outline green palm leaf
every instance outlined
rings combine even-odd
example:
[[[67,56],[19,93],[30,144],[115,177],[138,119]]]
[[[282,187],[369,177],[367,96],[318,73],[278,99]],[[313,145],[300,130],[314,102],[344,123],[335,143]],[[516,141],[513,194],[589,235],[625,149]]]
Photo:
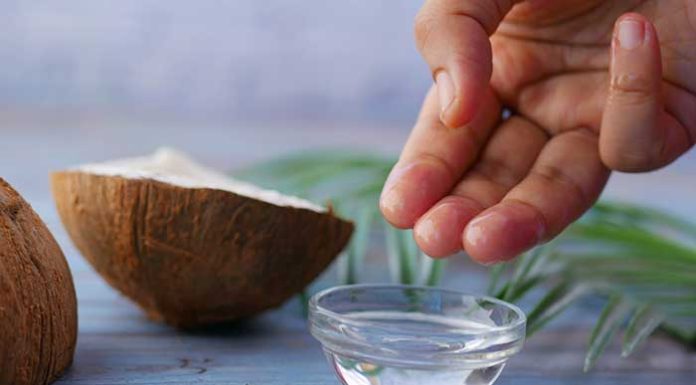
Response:
[[[609,300],[601,314],[599,319],[592,332],[589,345],[588,351],[585,358],[584,371],[589,371],[594,365],[598,357],[600,356],[619,329],[622,323],[631,309],[630,304],[619,295],[615,294]]]
[[[527,332],[528,336],[532,336],[544,326],[586,293],[586,288],[579,286],[574,286],[566,282],[560,282],[547,293],[529,313],[527,323]]]
[[[627,357],[633,353],[637,347],[641,345],[655,330],[663,321],[664,317],[657,314],[647,305],[640,305],[634,312],[625,331],[622,349],[622,356]]]

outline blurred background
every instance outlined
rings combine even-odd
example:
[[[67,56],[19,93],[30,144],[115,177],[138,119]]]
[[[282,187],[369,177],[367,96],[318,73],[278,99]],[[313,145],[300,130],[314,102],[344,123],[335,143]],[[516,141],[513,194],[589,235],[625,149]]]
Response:
[[[411,44],[411,21],[421,1],[350,0],[341,2],[272,0],[268,1],[121,1],[117,3],[101,1],[31,2],[4,0],[1,19],[3,30],[0,51],[4,69],[0,79],[2,102],[20,107],[99,112],[127,116],[140,115],[219,122],[337,120],[356,122],[408,122],[429,79]]]
[[[40,1],[2,0],[0,47],[0,126],[4,134],[0,142],[0,173],[37,204],[48,201],[47,172],[83,162],[147,153],[162,144],[177,147],[218,168],[232,169],[277,155],[315,147],[348,147],[397,154],[418,111],[420,101],[431,81],[429,71],[420,59],[412,41],[412,22],[422,0],[345,0],[340,2],[315,0],[157,1],[140,0],[104,1],[92,0]],[[656,200],[658,205],[673,209],[676,201],[693,198],[696,188],[683,180],[692,179],[695,162],[686,158],[667,170],[646,176],[617,176],[608,193],[636,201]],[[683,208],[696,218],[696,208]]]

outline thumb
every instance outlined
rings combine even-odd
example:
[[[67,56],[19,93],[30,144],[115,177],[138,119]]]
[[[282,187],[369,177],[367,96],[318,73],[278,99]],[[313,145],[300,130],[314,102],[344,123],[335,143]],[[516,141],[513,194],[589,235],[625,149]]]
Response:
[[[458,127],[468,123],[474,116],[487,90],[492,71],[492,57],[489,37],[497,28],[501,21],[510,10],[515,1],[507,0],[427,0],[416,19],[415,36],[419,50],[430,67],[437,86],[441,110],[440,119],[445,126]]]
[[[600,155],[606,166],[614,170],[630,172],[648,171],[659,168],[669,163],[688,149],[688,138],[684,129],[677,120],[665,112],[663,100],[661,54],[657,33],[651,22],[639,14],[629,13],[618,19],[615,26],[612,47],[611,80],[608,97],[603,114],[600,135]]]

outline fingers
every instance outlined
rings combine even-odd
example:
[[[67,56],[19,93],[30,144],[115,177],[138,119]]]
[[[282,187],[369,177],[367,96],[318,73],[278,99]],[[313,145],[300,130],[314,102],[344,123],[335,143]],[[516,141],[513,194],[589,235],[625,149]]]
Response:
[[[416,19],[415,36],[419,50],[430,67],[439,92],[439,116],[444,125],[451,128],[461,126],[469,122],[475,116],[491,76],[491,48],[488,36],[494,32],[500,22],[513,5],[514,0],[427,0]]]
[[[473,259],[483,263],[492,263],[511,259],[539,243],[549,239],[556,235],[588,209],[595,202],[607,180],[609,172],[599,159],[597,137],[592,132],[585,130],[575,130],[557,135],[547,143],[527,176],[505,196],[502,202],[481,213],[468,224],[463,235],[464,248]]]
[[[616,23],[612,48],[611,81],[608,97],[602,118],[600,138],[600,155],[605,164],[613,169],[630,172],[647,171],[661,167],[669,163],[688,149],[691,144],[687,132],[675,118],[665,112],[662,79],[660,47],[656,31],[653,25],[640,14],[628,14],[621,17]]]
[[[509,190],[526,176],[547,140],[543,130],[523,118],[512,117],[501,125],[489,140],[477,163],[454,189],[452,193],[435,204],[433,208],[420,218],[414,228],[414,236],[420,248],[427,254],[433,257],[445,257],[463,249],[462,234],[468,222],[485,209],[499,202]]]
[[[437,98],[437,91],[434,86],[427,95],[419,118],[405,146],[400,158],[386,182],[380,200],[380,208],[384,216],[392,225],[402,228],[411,228],[419,217],[423,215],[431,206],[449,192],[477,157],[490,132],[500,118],[500,108],[492,92],[488,89],[483,98],[481,109],[470,124],[456,129],[448,129],[439,121],[439,104]]]

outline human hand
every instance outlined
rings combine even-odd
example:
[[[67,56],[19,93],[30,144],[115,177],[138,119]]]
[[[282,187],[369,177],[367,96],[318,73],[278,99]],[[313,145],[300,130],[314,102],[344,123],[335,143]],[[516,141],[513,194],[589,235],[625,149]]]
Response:
[[[696,2],[689,0],[564,0],[528,0],[515,3],[511,0],[427,0],[416,21],[416,41],[431,69],[436,83],[426,97],[420,116],[384,188],[379,205],[387,221],[400,228],[413,228],[417,243],[429,256],[443,257],[464,249],[474,259],[485,264],[510,259],[539,243],[550,240],[591,207],[603,189],[611,169],[632,172],[653,170],[668,164],[690,148],[696,135]],[[501,122],[501,105],[513,109],[511,118]]]

